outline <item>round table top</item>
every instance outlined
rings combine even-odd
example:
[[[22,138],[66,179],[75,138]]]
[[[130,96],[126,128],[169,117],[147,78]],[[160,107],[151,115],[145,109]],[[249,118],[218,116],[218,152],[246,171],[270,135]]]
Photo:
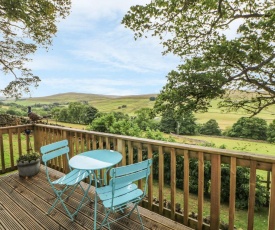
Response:
[[[84,170],[98,170],[108,168],[113,166],[118,163],[122,160],[122,154],[116,151],[112,150],[92,150],[90,151],[84,152],[73,157],[69,160],[69,164],[72,168]]]

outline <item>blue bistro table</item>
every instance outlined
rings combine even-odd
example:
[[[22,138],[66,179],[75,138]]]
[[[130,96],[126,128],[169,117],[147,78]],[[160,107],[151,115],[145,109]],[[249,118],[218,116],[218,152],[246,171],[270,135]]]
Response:
[[[106,175],[110,168],[119,163],[122,159],[122,154],[116,151],[110,150],[92,150],[77,155],[73,157],[69,160],[69,164],[72,168],[89,171],[90,178],[90,180],[92,176],[95,180],[95,185],[97,189],[97,177],[96,172],[97,170],[106,169],[105,173],[104,174],[104,183],[106,183]],[[97,197],[95,193],[94,206],[94,229],[96,229],[97,207]],[[88,190],[90,187],[89,185]]]

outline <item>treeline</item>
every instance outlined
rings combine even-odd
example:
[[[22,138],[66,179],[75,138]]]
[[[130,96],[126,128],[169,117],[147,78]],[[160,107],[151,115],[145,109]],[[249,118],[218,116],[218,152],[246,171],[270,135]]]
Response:
[[[181,135],[199,135],[197,134],[208,135],[225,136],[243,138],[258,140],[265,140],[271,143],[275,143],[275,119],[268,125],[266,121],[263,119],[255,117],[241,117],[233,126],[228,128],[222,132],[216,120],[212,119],[202,124],[198,123],[195,117],[192,113],[179,115],[171,111],[162,114],[161,118],[157,119],[153,109],[143,108],[137,111],[133,117],[119,112],[117,113],[100,113],[97,108],[89,105],[87,101],[80,101],[82,102],[60,103],[55,103],[47,104],[37,103],[31,106],[33,111],[39,115],[53,118],[57,121],[78,124],[88,125],[90,129],[105,132],[116,133],[125,135],[140,136],[142,132],[154,130],[169,134],[170,133],[175,133]],[[19,116],[27,116],[27,107],[13,102],[9,103],[0,102],[0,114],[7,114]]]
[[[160,129],[162,132],[169,133],[171,132],[183,135],[196,135],[200,134],[207,135],[212,135],[234,137],[251,139],[256,140],[265,140],[271,143],[275,143],[275,119],[268,125],[264,119],[256,117],[242,117],[235,123],[224,131],[222,132],[219,126],[217,121],[215,119],[211,119],[205,123],[201,124],[198,124],[193,114],[188,114],[184,115],[176,119],[171,110],[169,113],[163,114],[160,123]]]

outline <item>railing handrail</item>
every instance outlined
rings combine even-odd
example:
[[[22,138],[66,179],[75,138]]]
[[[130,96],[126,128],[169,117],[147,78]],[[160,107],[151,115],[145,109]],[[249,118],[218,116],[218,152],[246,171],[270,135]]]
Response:
[[[233,150],[220,149],[211,147],[209,147],[194,145],[172,142],[163,141],[144,138],[135,137],[115,134],[98,132],[94,131],[82,130],[73,128],[39,124],[35,124],[35,126],[49,128],[57,128],[66,131],[71,131],[84,133],[88,133],[102,136],[103,137],[109,137],[118,139],[122,139],[126,141],[143,142],[141,143],[147,144],[151,144],[157,146],[161,146],[165,147],[185,149],[191,151],[201,151],[205,153],[213,154],[231,157],[235,157],[238,159],[242,159],[251,160],[268,163],[272,164],[275,163],[275,156],[272,156],[264,154],[259,154],[239,151]]]

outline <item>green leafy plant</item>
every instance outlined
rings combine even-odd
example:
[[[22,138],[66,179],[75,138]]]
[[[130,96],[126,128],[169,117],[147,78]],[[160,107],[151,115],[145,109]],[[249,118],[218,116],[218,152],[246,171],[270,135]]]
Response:
[[[17,158],[17,163],[19,162],[23,162],[22,163],[26,161],[31,162],[31,161],[35,161],[40,158],[40,155],[37,153],[28,153],[30,154],[26,154],[19,156],[18,160]]]

